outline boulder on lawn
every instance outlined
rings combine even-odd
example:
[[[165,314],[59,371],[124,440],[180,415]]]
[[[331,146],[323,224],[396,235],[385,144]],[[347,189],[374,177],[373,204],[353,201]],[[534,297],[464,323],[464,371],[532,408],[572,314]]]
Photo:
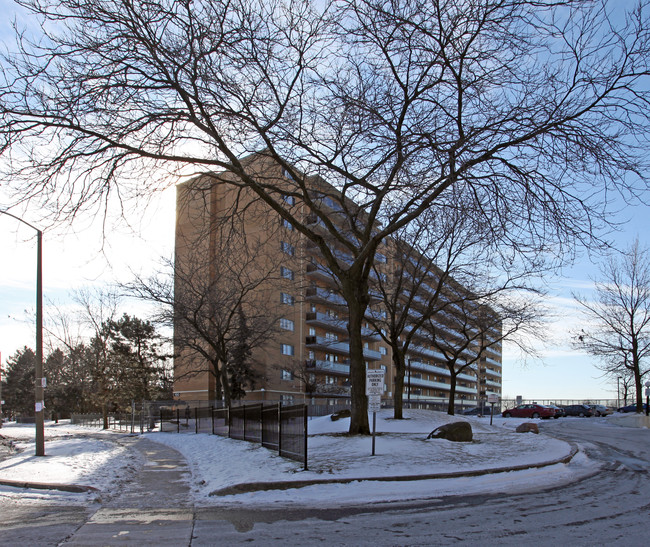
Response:
[[[351,413],[350,409],[343,409],[331,415],[331,419],[332,421],[336,421],[342,418],[350,417]]]
[[[460,421],[443,425],[437,428],[428,435],[427,439],[440,438],[456,442],[472,442],[472,430],[471,426],[468,422]]]
[[[528,432],[532,433],[539,434],[538,424],[534,423],[522,423],[516,428],[516,432],[521,433],[528,433]]]

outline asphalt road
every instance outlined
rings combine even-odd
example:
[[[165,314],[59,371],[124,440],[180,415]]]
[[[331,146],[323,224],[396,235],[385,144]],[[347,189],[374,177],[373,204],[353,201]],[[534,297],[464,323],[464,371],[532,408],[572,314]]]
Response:
[[[650,430],[597,425],[596,419],[576,418],[541,423],[540,430],[559,438],[578,442],[589,457],[603,463],[598,472],[577,482],[543,490],[509,495],[449,496],[407,503],[324,511],[316,509],[244,511],[197,510],[192,545],[214,545],[210,538],[221,537],[224,545],[313,545],[321,543],[332,545],[535,545],[587,546],[602,545],[648,546],[650,539]]]
[[[156,461],[144,482],[98,508],[38,505],[3,507],[0,525],[0,545],[193,545],[334,545],[374,546],[391,545],[571,545],[624,545],[628,547],[647,545],[650,531],[650,431],[598,425],[595,419],[575,418],[541,423],[543,431],[559,438],[577,442],[590,458],[603,464],[597,473],[570,484],[534,491],[495,495],[446,496],[404,503],[324,509],[304,507],[209,508],[191,507],[181,486],[185,468],[172,452],[156,453],[152,446],[145,448],[134,440],[134,445]],[[178,472],[177,485],[172,484],[173,505],[165,502],[165,487],[149,496],[145,490],[157,484],[156,474],[173,468]]]

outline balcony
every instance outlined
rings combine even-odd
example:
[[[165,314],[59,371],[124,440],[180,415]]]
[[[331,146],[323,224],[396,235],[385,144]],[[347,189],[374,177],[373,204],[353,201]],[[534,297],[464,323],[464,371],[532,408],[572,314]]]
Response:
[[[415,370],[424,371],[437,374],[443,376],[448,377],[452,376],[449,371],[446,367],[440,367],[423,363],[416,361],[411,361],[409,366],[407,361],[407,376],[409,367],[411,371]],[[476,382],[476,376],[462,373],[457,375],[457,380],[462,380]]]
[[[341,374],[349,377],[350,370],[350,366],[346,359],[344,362],[334,362],[322,360],[310,360],[306,362],[306,368],[311,370],[312,369],[323,371],[336,374]]]
[[[351,392],[351,386],[342,386],[331,384],[318,384],[315,390],[315,394],[322,394],[340,396],[350,396]]]
[[[503,377],[502,376],[501,372],[488,368],[481,368],[481,373],[484,374],[493,376],[499,378]]]
[[[501,368],[503,364],[489,357],[485,357],[484,361],[486,364],[490,364],[494,366]],[[491,371],[488,369],[488,373],[499,374],[495,371]]]
[[[323,281],[330,284],[334,282],[332,275],[329,269],[319,264],[309,263],[306,267],[306,273],[308,278]]]
[[[418,378],[411,376],[410,381],[411,389],[415,386],[422,387],[431,388],[448,391],[450,390],[450,384]],[[476,395],[476,388],[462,386],[456,385],[456,393],[471,394]],[[409,382],[408,377],[405,377],[405,388],[408,389]]]
[[[306,346],[310,349],[316,349],[348,356],[350,355],[349,343],[332,340],[319,336],[306,336]],[[376,351],[365,348],[363,350],[363,356],[365,360],[372,361],[381,360],[381,354],[377,351]]]
[[[306,321],[308,325],[319,326],[332,331],[335,331],[347,334],[348,333],[347,320],[332,317],[324,313],[318,312],[308,312],[306,315]],[[362,338],[370,340],[379,340],[380,336],[374,330],[366,328],[362,328]]]
[[[306,289],[305,297],[308,301],[317,302],[333,306],[338,306],[347,307],[347,304],[344,298],[339,295],[334,293],[330,290],[319,287],[310,287]]]

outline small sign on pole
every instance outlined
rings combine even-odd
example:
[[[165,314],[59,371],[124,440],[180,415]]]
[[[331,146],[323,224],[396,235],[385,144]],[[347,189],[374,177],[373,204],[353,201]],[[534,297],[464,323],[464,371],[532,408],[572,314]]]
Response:
[[[381,397],[377,395],[370,395],[368,398],[368,411],[371,412],[376,412],[380,411],[381,405]]]
[[[494,404],[498,402],[499,401],[499,397],[497,394],[491,393],[487,396],[488,402],[491,406],[490,424],[491,426],[493,422],[494,410]]]
[[[368,397],[368,411],[373,413],[372,446],[372,455],[375,456],[375,443],[376,421],[376,412],[380,411],[381,398],[384,388],[384,375],[385,371],[382,369],[366,370],[366,394]]]

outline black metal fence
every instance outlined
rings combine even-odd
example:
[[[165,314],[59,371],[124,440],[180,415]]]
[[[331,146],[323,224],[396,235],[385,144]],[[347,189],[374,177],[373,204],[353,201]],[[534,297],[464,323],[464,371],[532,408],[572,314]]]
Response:
[[[139,410],[128,413],[109,413],[106,417],[106,422],[107,428],[119,431],[134,433],[138,431],[141,433],[146,429],[151,429],[151,420],[147,420],[146,413]],[[71,424],[100,428],[104,427],[104,416],[99,413],[94,414],[71,414]]]
[[[278,451],[279,455],[303,463],[304,469],[308,469],[307,431],[308,410],[306,405],[283,406],[279,404],[264,404],[258,403],[226,408],[202,407],[159,407],[157,419],[161,432],[189,433],[206,433],[225,436],[235,439],[258,443],[267,448]]]

